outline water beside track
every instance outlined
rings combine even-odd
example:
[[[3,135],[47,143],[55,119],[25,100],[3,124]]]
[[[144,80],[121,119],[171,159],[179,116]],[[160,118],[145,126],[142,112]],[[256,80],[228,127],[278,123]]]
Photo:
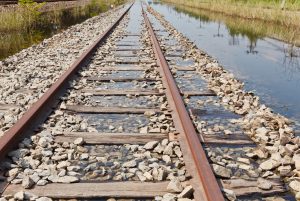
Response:
[[[150,4],[154,9],[164,15],[167,20],[180,32],[194,42],[201,49],[218,60],[225,69],[233,73],[239,79],[245,83],[245,89],[249,91],[253,91],[261,98],[261,102],[272,108],[276,112],[286,116],[295,121],[298,131],[300,127],[300,48],[296,46],[300,44],[300,28],[294,28],[290,29],[259,21],[247,20],[225,16],[220,14],[192,8],[167,4]]]
[[[46,12],[41,14],[38,21],[35,26],[34,26],[28,30],[13,30],[5,32],[0,32],[0,61],[11,55],[12,55],[24,49],[40,42],[44,39],[52,36],[71,26],[82,22],[89,18],[97,15],[101,12],[107,11],[108,7],[103,6],[103,7],[95,9],[90,6],[81,6],[77,7]]]

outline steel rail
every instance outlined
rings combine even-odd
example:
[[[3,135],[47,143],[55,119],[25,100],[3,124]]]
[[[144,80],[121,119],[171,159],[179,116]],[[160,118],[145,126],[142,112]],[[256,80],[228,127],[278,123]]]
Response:
[[[57,105],[59,101],[59,97],[64,93],[69,86],[69,82],[75,77],[77,71],[85,64],[101,42],[102,42],[108,37],[110,33],[119,23],[129,11],[133,4],[133,2],[112,25],[102,34],[98,38],[93,44],[89,46],[87,50],[82,53],[80,57],[74,62],[71,65],[62,75],[43,95],[37,102],[33,104],[17,122],[0,138],[0,160],[4,159],[8,152],[14,149],[18,144],[20,140],[33,133],[34,131],[40,123],[44,122],[53,109]]]
[[[225,201],[221,191],[210,165],[195,129],[194,126],[186,109],[178,88],[176,83],[173,77],[168,64],[164,56],[152,26],[143,8],[142,9],[143,15],[151,37],[151,40],[157,62],[162,71],[161,75],[167,92],[171,96],[167,96],[168,101],[171,107],[178,118],[176,118],[177,122],[176,123],[180,127],[179,131],[182,131],[184,136],[188,143],[189,148],[197,170],[197,175],[193,175],[196,181],[202,182],[198,184],[202,185],[201,191],[205,192],[200,192],[202,197],[200,198],[195,198],[198,200],[205,201]]]

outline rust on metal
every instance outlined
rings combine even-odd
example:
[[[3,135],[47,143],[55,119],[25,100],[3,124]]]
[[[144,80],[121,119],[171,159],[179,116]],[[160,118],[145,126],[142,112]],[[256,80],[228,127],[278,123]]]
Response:
[[[87,60],[93,53],[100,43],[105,40],[110,33],[124,17],[132,6],[132,3],[115,22],[102,34],[99,37],[68,69],[45,93],[36,103],[32,105],[28,111],[4,134],[0,141],[0,159],[3,159],[9,151],[16,147],[20,140],[25,136],[34,132],[33,130],[35,129],[37,124],[43,122],[46,116],[51,112],[52,108],[56,106],[58,102],[59,97],[69,85],[69,81],[74,77],[79,68],[83,66],[87,61]]]
[[[197,175],[194,175],[195,179],[199,178],[200,180],[199,185],[203,184],[202,185],[203,192],[200,194],[204,197],[200,200],[215,201],[225,201],[221,191],[207,158],[198,136],[196,132],[193,124],[186,109],[178,88],[173,77],[168,64],[163,54],[158,41],[155,34],[152,26],[144,10],[143,11],[143,15],[151,37],[151,40],[157,62],[161,69],[162,73],[162,77],[167,93],[171,96],[167,96],[169,104],[174,106],[174,110],[178,118],[178,122],[176,123],[180,125],[180,130],[183,131],[185,138],[188,142],[189,148],[197,170]]]

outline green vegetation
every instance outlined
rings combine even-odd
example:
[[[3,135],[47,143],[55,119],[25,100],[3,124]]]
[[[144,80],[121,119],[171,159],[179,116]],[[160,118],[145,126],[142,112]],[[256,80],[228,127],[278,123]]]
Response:
[[[44,36],[45,36],[43,32],[39,31],[33,31],[29,34],[22,32],[14,32],[10,34],[6,34],[0,35],[0,60],[4,59],[5,58],[10,55],[12,55],[20,50],[28,47],[35,43],[37,43],[43,40]]]
[[[19,4],[18,9],[14,10],[13,12],[9,12],[3,11],[0,14],[0,31],[5,31],[18,30],[21,28],[27,28],[34,24],[34,22],[39,19],[37,18],[40,16],[41,12],[39,12],[40,8],[44,6],[45,3],[37,3],[31,0],[19,0]]]
[[[291,28],[270,23],[258,20],[251,20],[240,18],[238,18],[216,12],[212,12],[205,10],[179,5],[175,5],[175,9],[179,12],[185,13],[191,16],[200,20],[200,23],[205,23],[210,21],[221,22],[225,24],[228,29],[230,34],[232,37],[232,43],[234,43],[234,39],[239,35],[247,37],[251,43],[256,44],[257,40],[263,38],[267,36],[271,38],[275,38],[282,41],[299,46],[300,46],[300,27],[296,28]]]
[[[12,11],[0,11],[0,60],[34,44],[41,42],[45,38],[51,37],[55,33],[72,25],[83,21],[100,13],[108,10],[111,4],[116,5],[123,3],[125,1],[107,0],[92,0],[84,6],[79,6],[71,8],[65,9],[61,6],[57,7],[53,11],[43,12],[40,11],[44,4],[39,4],[26,0],[22,0],[19,4],[17,9]]]
[[[280,25],[290,27],[300,27],[300,0],[162,0],[165,2],[175,3],[195,8],[200,8],[204,10],[219,12],[227,15],[249,19],[256,19],[269,22]]]
[[[41,8],[46,4],[44,3],[37,3],[32,0],[19,0],[18,7],[14,10],[0,11],[0,33],[14,31],[27,30],[31,29],[36,26],[38,26],[41,22],[44,23],[44,21],[51,21],[59,19],[60,14],[59,13],[63,12],[64,8],[58,8],[54,11],[56,14],[55,16],[51,15],[46,16],[42,16],[42,12],[40,12]],[[102,12],[108,9],[111,4],[117,5],[123,3],[125,0],[92,0],[84,6],[76,7],[72,8],[74,9],[73,14],[80,16],[87,16],[91,17],[97,15]],[[56,15],[58,18],[54,18]]]
[[[300,1],[298,0],[226,0],[228,3],[233,4],[239,4],[243,6],[253,7],[259,7],[269,9],[283,9],[287,10],[294,11],[300,10]]]

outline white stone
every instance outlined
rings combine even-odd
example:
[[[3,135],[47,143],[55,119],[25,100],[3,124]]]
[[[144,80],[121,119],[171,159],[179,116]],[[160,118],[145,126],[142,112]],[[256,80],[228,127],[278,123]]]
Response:
[[[163,155],[162,157],[163,161],[166,161],[164,162],[168,165],[171,164],[171,157],[167,155]]]
[[[230,178],[232,173],[232,171],[231,170],[219,165],[215,164],[213,164],[213,169],[216,175],[217,175],[224,178]]]
[[[143,148],[147,150],[151,150],[155,148],[155,146],[160,142],[156,141],[152,141],[148,142],[147,144],[145,144]]]
[[[167,187],[167,190],[171,192],[182,192],[183,190],[183,188],[180,182],[177,178],[175,178],[171,180]]]
[[[146,172],[142,175],[146,177],[147,181],[149,181],[153,180],[153,176],[148,172]]]
[[[47,197],[41,197],[37,199],[35,200],[37,201],[52,201],[52,199]]]
[[[76,139],[75,139],[73,143],[76,145],[82,145],[84,143],[84,139],[81,137]]]
[[[167,175],[167,173],[164,169],[160,168],[158,170],[158,174],[157,179],[158,181],[162,181],[165,180],[165,179]]]
[[[271,170],[279,166],[281,164],[279,163],[275,160],[271,159],[270,159],[268,160],[267,160],[262,163],[261,163],[259,167],[264,170]]]
[[[72,183],[77,182],[80,180],[76,177],[72,176],[62,176],[64,177],[59,177],[57,181],[59,183]]]
[[[295,164],[296,169],[299,170],[300,170],[300,154],[296,154],[293,156],[293,160]]]
[[[38,142],[38,145],[42,147],[46,147],[47,146],[49,142],[48,142],[47,138],[43,137],[41,137]]]
[[[29,176],[33,181],[35,183],[37,183],[40,179],[40,178],[37,173],[35,173]]]
[[[136,174],[139,179],[139,180],[143,182],[147,180],[147,179],[141,172],[137,172]]]
[[[145,127],[140,128],[140,133],[143,134],[147,134],[148,132],[148,127],[147,126]]]
[[[242,158],[238,157],[237,160],[239,162],[244,163],[249,165],[250,164],[250,160],[247,158]]]
[[[189,186],[186,186],[182,192],[176,197],[180,198],[191,198],[193,194],[194,190],[192,186],[191,185],[187,185]]]
[[[291,182],[290,181],[289,187],[295,191],[300,192],[300,182],[295,180]]]
[[[224,191],[227,198],[227,199],[231,201],[235,201],[236,200],[236,196],[233,190],[227,189],[223,189],[223,191]]]
[[[173,144],[171,141],[165,148],[163,152],[163,154],[171,156],[173,153]]]
[[[137,162],[134,160],[133,160],[123,163],[122,167],[128,168],[132,168],[137,166]]]
[[[33,180],[28,176],[25,176],[23,179],[22,183],[22,187],[26,188],[24,189],[29,189],[30,188],[35,184]]]
[[[79,171],[81,169],[80,166],[68,166],[67,169],[69,171]]]
[[[257,182],[258,184],[258,188],[265,190],[270,190],[272,187],[272,185],[269,181],[262,178],[258,178]]]
[[[80,159],[83,160],[87,160],[89,158],[89,154],[88,153],[85,153],[81,154],[81,155]]]
[[[47,184],[49,182],[46,180],[42,179],[38,181],[36,185],[41,186],[43,186]]]
[[[19,169],[17,168],[12,168],[14,169],[10,169],[8,172],[8,176],[10,177],[14,177],[19,173]]]
[[[57,167],[58,169],[65,168],[69,166],[70,166],[70,162],[66,161],[62,161],[58,163]]]
[[[179,146],[176,146],[174,149],[175,154],[180,158],[181,156],[182,158],[182,154],[181,150]]]
[[[289,165],[287,166],[280,166],[278,169],[279,172],[281,176],[287,176],[291,171],[291,166]]]
[[[270,131],[264,127],[262,127],[257,129],[256,128],[256,133],[261,136],[264,136]]]
[[[300,200],[300,192],[297,192],[295,198],[298,200]]]
[[[20,191],[15,194],[14,195],[14,199],[21,201],[25,200],[24,199],[24,192],[22,191]]]

